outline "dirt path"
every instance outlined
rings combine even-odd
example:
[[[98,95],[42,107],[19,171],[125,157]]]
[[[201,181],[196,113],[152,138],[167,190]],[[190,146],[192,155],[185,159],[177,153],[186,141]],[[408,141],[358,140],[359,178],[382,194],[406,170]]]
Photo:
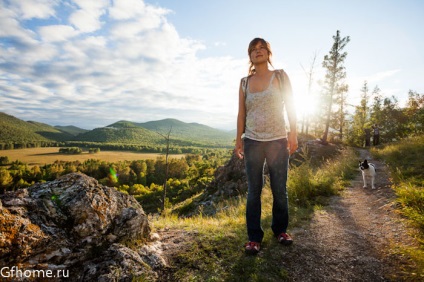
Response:
[[[361,174],[358,169],[358,175],[352,182],[351,186],[346,189],[341,196],[333,197],[328,205],[322,210],[316,212],[309,226],[291,231],[296,243],[285,251],[283,264],[288,271],[291,281],[403,281],[401,267],[405,262],[403,258],[392,253],[393,247],[402,244],[408,245],[413,244],[411,237],[407,236],[405,224],[400,217],[394,210],[394,194],[390,188],[391,184],[388,170],[382,162],[371,159],[368,150],[360,150],[361,159],[366,158],[377,166],[376,189],[364,188]]]

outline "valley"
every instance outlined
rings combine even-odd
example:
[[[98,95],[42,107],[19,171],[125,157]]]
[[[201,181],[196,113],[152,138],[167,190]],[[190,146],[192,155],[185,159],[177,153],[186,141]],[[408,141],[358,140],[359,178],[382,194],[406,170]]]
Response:
[[[143,153],[124,151],[101,151],[95,154],[86,152],[79,154],[65,154],[59,153],[59,147],[48,147],[44,148],[32,148],[8,150],[4,150],[0,151],[0,156],[7,156],[10,162],[19,161],[28,164],[29,166],[51,164],[58,160],[67,162],[78,161],[82,162],[91,159],[97,159],[103,161],[110,162],[131,161],[138,160],[155,159],[159,156],[163,156],[165,154],[155,153]],[[184,154],[171,154],[170,158],[181,158],[185,156]]]

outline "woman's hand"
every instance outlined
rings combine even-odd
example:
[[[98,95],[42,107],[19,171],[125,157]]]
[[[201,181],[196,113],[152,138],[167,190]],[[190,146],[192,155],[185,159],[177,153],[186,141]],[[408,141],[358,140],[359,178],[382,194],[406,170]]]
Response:
[[[292,155],[298,148],[298,144],[297,135],[295,132],[294,134],[290,132],[289,136],[288,137],[288,144],[289,154]]]
[[[241,139],[236,141],[236,145],[234,151],[234,152],[239,159],[243,159],[244,157],[244,148],[242,140]]]

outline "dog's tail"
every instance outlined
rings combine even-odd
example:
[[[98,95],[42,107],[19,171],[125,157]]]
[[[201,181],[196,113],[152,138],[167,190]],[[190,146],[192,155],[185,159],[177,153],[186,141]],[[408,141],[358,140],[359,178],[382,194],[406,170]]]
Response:
[[[373,164],[370,163],[369,165],[373,166],[374,169],[377,173],[377,167]]]

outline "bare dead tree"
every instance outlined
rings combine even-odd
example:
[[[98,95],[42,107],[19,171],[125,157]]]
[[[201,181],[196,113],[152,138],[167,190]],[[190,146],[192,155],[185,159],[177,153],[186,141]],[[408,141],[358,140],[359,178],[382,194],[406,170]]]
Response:
[[[308,88],[307,99],[308,101],[312,94],[312,87],[314,79],[313,78],[315,66],[316,59],[318,54],[316,50],[313,56],[312,61],[310,64],[309,69],[310,70],[306,71],[302,64],[301,66],[305,73],[307,77],[308,81]],[[305,129],[305,133],[307,136],[309,129],[309,122],[311,117],[306,113],[304,111],[302,118],[302,125],[301,132],[304,133],[304,129]]]
[[[169,153],[170,141],[170,137],[172,130],[172,125],[167,133],[168,134],[163,134],[157,131],[155,132],[164,138],[166,142],[166,147],[165,166],[165,177],[163,185],[163,190],[162,207],[162,211],[164,211],[166,206],[167,185],[168,176],[169,172]]]

